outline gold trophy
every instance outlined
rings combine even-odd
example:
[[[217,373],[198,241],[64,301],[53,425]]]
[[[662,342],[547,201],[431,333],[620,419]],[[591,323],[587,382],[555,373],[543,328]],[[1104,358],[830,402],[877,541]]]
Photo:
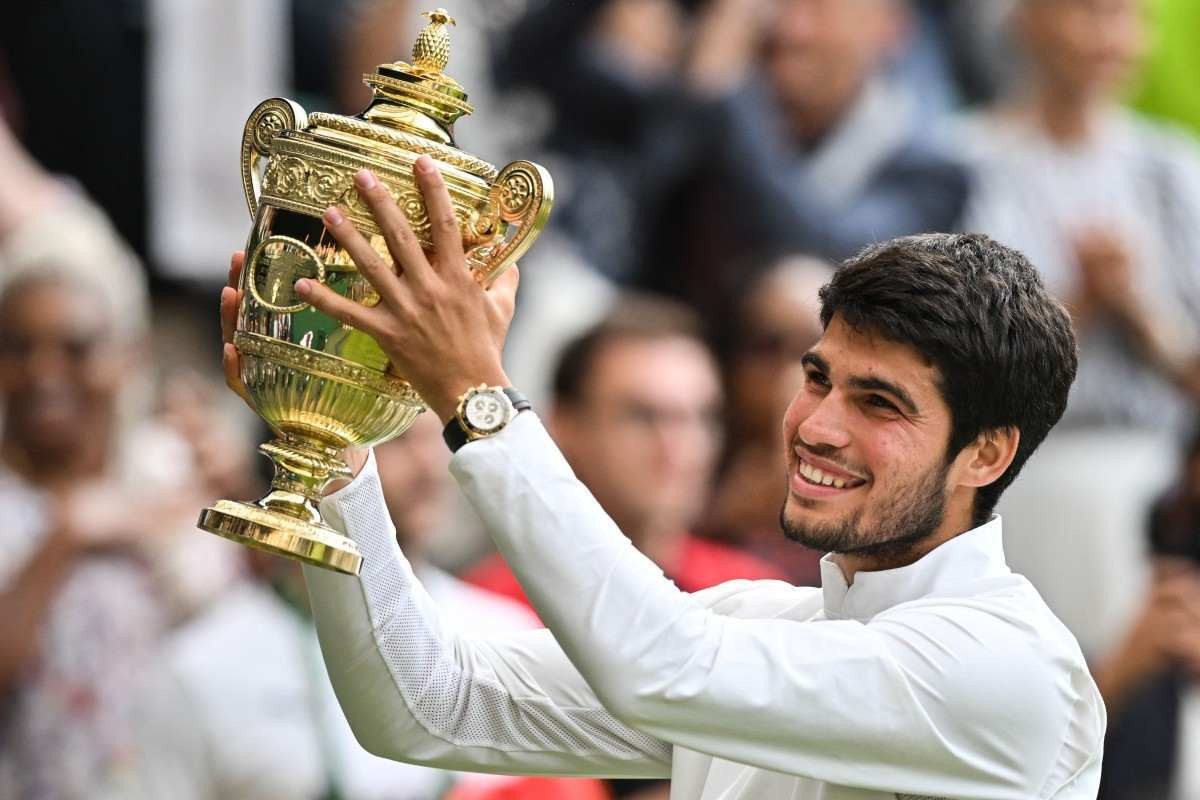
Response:
[[[417,157],[427,154],[437,163],[452,196],[471,270],[486,287],[529,248],[547,221],[554,193],[550,176],[542,167],[522,160],[499,169],[454,147],[453,122],[473,111],[461,86],[443,73],[449,58],[448,26],[455,23],[443,8],[423,14],[431,21],[417,38],[410,63],[385,64],[363,78],[374,94],[368,108],[355,117],[319,113],[307,114],[296,102],[276,97],[255,107],[245,126],[241,152],[243,185],[253,223],[240,282],[243,291],[234,343],[240,355],[242,377],[256,412],[271,426],[276,438],[260,447],[276,467],[270,493],[255,503],[223,500],[201,512],[199,528],[244,544],[349,574],[358,574],[363,559],[352,541],[325,525],[318,510],[323,488],[332,480],[350,475],[340,450],[377,444],[402,434],[426,407],[371,337],[326,315],[300,300],[292,288],[298,278],[314,279],[366,307],[380,300],[348,255],[325,229],[320,216],[329,205],[340,204],[381,256],[391,261],[384,239],[352,183],[355,172],[369,168],[389,190],[424,246],[431,247],[430,223],[411,170]]]

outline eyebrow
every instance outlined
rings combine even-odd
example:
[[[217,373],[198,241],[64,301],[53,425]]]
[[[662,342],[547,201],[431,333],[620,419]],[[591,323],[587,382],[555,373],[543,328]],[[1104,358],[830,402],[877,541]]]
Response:
[[[898,385],[884,379],[875,377],[851,376],[847,382],[852,388],[865,391],[881,391],[892,395],[904,408],[910,414],[915,415],[919,413],[919,409],[908,392]],[[806,366],[811,366],[828,375],[831,371],[829,363],[818,353],[809,350],[801,359],[801,363]]]

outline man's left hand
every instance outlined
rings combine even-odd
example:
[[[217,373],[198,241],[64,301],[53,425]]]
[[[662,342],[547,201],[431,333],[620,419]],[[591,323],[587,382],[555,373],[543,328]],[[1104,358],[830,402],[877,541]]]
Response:
[[[382,234],[396,267],[379,255],[338,206],[329,207],[323,217],[327,229],[350,255],[381,299],[375,307],[363,306],[314,281],[301,279],[296,285],[297,293],[319,310],[372,336],[387,354],[397,372],[409,381],[433,411],[445,422],[454,416],[458,397],[475,384],[508,386],[500,355],[514,311],[518,272],[514,266],[485,291],[468,266],[454,207],[442,176],[431,159],[423,155],[414,165],[414,174],[424,198],[432,228],[433,252],[425,252],[400,208],[374,175],[364,170],[355,176],[356,189],[367,204]]]

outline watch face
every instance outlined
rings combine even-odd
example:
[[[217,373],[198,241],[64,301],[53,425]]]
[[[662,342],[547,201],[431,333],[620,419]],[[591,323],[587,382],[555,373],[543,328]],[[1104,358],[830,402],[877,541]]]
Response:
[[[508,420],[510,405],[502,392],[493,390],[484,390],[474,394],[466,400],[463,412],[463,418],[471,428],[484,432],[490,432],[495,431],[502,427]]]

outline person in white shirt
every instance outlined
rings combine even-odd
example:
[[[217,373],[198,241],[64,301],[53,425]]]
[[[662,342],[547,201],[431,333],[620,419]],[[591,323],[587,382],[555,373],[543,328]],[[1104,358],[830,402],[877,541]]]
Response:
[[[375,337],[446,426],[446,441],[460,445],[450,467],[550,630],[479,640],[447,626],[393,540],[371,455],[351,454],[358,477],[324,501],[325,518],[357,541],[366,560],[360,577],[305,570],[331,683],[361,744],[379,755],[458,770],[671,778],[674,799],[882,800],[909,797],[1006,800],[1094,798],[1097,790],[1106,713],[1076,642],[1025,580],[1004,565],[1000,521],[990,513],[1001,492],[1062,413],[1077,361],[1069,319],[1023,256],[982,236],[927,235],[883,242],[845,263],[822,292],[823,338],[804,356],[806,379],[784,418],[788,495],[781,516],[784,532],[801,544],[827,550],[821,590],[779,583],[734,581],[696,594],[682,593],[626,539],[574,476],[533,412],[516,413],[507,388],[500,350],[515,304],[516,275],[510,271],[485,293],[468,272],[448,192],[434,162],[422,156],[413,168],[433,222],[434,251],[427,256],[383,186],[366,170],[356,177],[357,190],[371,208],[403,277],[369,246],[338,207],[326,210],[325,225],[349,251],[382,298],[374,308],[361,307],[308,280],[296,282],[301,298]],[[237,292],[229,286],[222,295],[224,334],[231,339]],[[223,355],[231,388],[241,389],[237,351],[227,342]]]
[[[284,797],[293,800],[436,800],[457,782],[456,774],[378,758],[360,748],[340,711],[323,665],[298,565],[279,558],[250,551],[254,577],[223,595],[205,614],[169,637],[159,658],[148,668],[137,693],[140,752],[134,798],[185,800],[271,800]],[[435,418],[421,418],[404,436],[377,448],[383,496],[398,536],[425,586],[449,620],[473,636],[540,628],[535,616],[520,604],[465,583],[429,564],[423,556],[426,536],[445,515],[452,484],[444,470],[448,457]]]

